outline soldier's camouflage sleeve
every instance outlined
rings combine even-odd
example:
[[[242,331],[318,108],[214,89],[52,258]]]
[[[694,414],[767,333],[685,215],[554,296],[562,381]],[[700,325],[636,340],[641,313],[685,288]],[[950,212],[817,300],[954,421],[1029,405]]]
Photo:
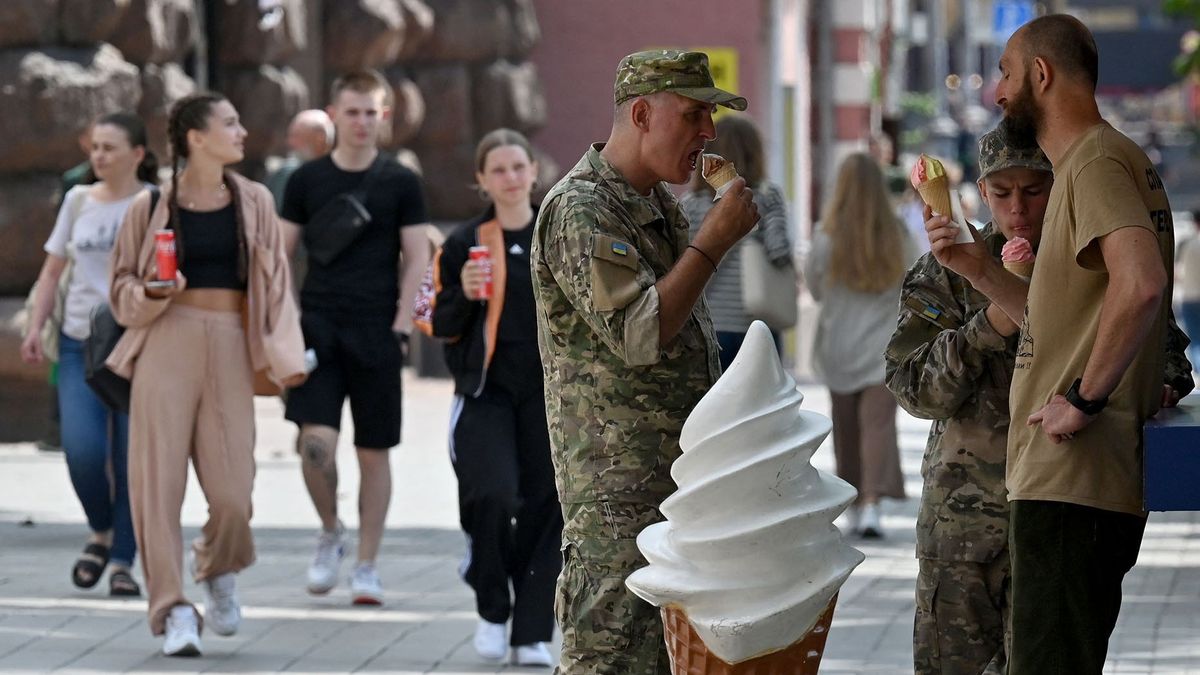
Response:
[[[659,341],[659,301],[653,272],[639,262],[639,253],[629,239],[618,230],[605,227],[603,213],[589,201],[576,194],[568,203],[560,197],[546,207],[560,210],[550,221],[557,226],[545,236],[542,258],[568,301],[604,344],[630,367],[657,364],[661,356]]]
[[[1181,398],[1191,392],[1195,387],[1192,375],[1193,366],[1186,356],[1186,350],[1190,342],[1189,338],[1178,326],[1172,310],[1168,309],[1168,325],[1166,333],[1166,357],[1164,383],[1170,385],[1178,394]]]
[[[907,273],[901,292],[898,324],[886,350],[886,385],[904,409],[920,419],[945,419],[954,417],[964,403],[979,390],[978,380],[986,372],[987,357],[1006,350],[1016,336],[1006,338],[998,334],[981,310],[969,317],[961,300],[956,297],[950,271],[946,270],[929,254],[924,254]]]

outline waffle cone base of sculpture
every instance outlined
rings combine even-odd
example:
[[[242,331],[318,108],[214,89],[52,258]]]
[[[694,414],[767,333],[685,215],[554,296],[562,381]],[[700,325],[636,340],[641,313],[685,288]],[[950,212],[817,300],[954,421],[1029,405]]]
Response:
[[[918,191],[922,199],[937,215],[952,216],[950,201],[948,178],[944,176],[938,176],[922,183],[918,187]]]
[[[787,648],[735,664],[727,664],[711,653],[692,627],[683,611],[675,607],[665,607],[661,609],[666,643],[671,662],[672,675],[816,675],[823,653],[837,599],[835,594],[811,630]]]
[[[1008,271],[1016,275],[1027,279],[1031,278],[1035,262],[1004,262],[1004,268]]]

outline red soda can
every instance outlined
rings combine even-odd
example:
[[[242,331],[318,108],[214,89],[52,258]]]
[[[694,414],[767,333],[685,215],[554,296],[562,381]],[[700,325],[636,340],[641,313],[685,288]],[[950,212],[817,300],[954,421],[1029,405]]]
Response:
[[[156,249],[157,279],[163,281],[174,280],[176,276],[177,266],[175,236],[173,230],[160,230],[155,233]]]
[[[485,274],[483,282],[480,289],[480,299],[491,299],[493,291],[492,271],[490,253],[488,247],[484,246],[472,246],[469,250],[469,259],[478,262],[483,266]]]

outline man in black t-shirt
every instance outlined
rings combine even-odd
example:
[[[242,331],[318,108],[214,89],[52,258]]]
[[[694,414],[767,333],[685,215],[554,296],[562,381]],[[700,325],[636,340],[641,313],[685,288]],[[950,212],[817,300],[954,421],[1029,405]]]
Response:
[[[381,605],[382,588],[375,565],[391,495],[389,449],[399,443],[401,419],[401,368],[412,326],[412,305],[429,258],[428,221],[419,177],[382,153],[377,146],[379,129],[389,118],[390,87],[378,73],[360,70],[335,80],[328,109],[338,134],[333,153],[302,165],[288,181],[281,210],[289,254],[302,237],[308,250],[314,250],[313,229],[306,229],[320,209],[345,193],[365,191],[365,205],[371,218],[351,243],[324,264],[310,256],[301,294],[301,322],[307,346],[316,352],[317,366],[303,386],[289,392],[285,417],[300,426],[298,445],[305,482],[322,523],[316,555],[308,571],[308,592],[323,595],[336,585],[345,529],[338,518],[336,448],[344,400],[349,396],[360,475],[358,561],[350,580],[353,604]]]

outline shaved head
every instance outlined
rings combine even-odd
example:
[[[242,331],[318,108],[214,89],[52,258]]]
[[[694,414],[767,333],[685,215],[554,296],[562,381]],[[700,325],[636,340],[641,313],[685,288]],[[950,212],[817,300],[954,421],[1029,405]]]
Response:
[[[1014,38],[1018,40],[1026,68],[1036,58],[1042,58],[1066,76],[1088,83],[1094,91],[1098,81],[1098,50],[1094,39],[1089,29],[1075,17],[1063,14],[1051,14],[1033,20],[1021,28]]]

